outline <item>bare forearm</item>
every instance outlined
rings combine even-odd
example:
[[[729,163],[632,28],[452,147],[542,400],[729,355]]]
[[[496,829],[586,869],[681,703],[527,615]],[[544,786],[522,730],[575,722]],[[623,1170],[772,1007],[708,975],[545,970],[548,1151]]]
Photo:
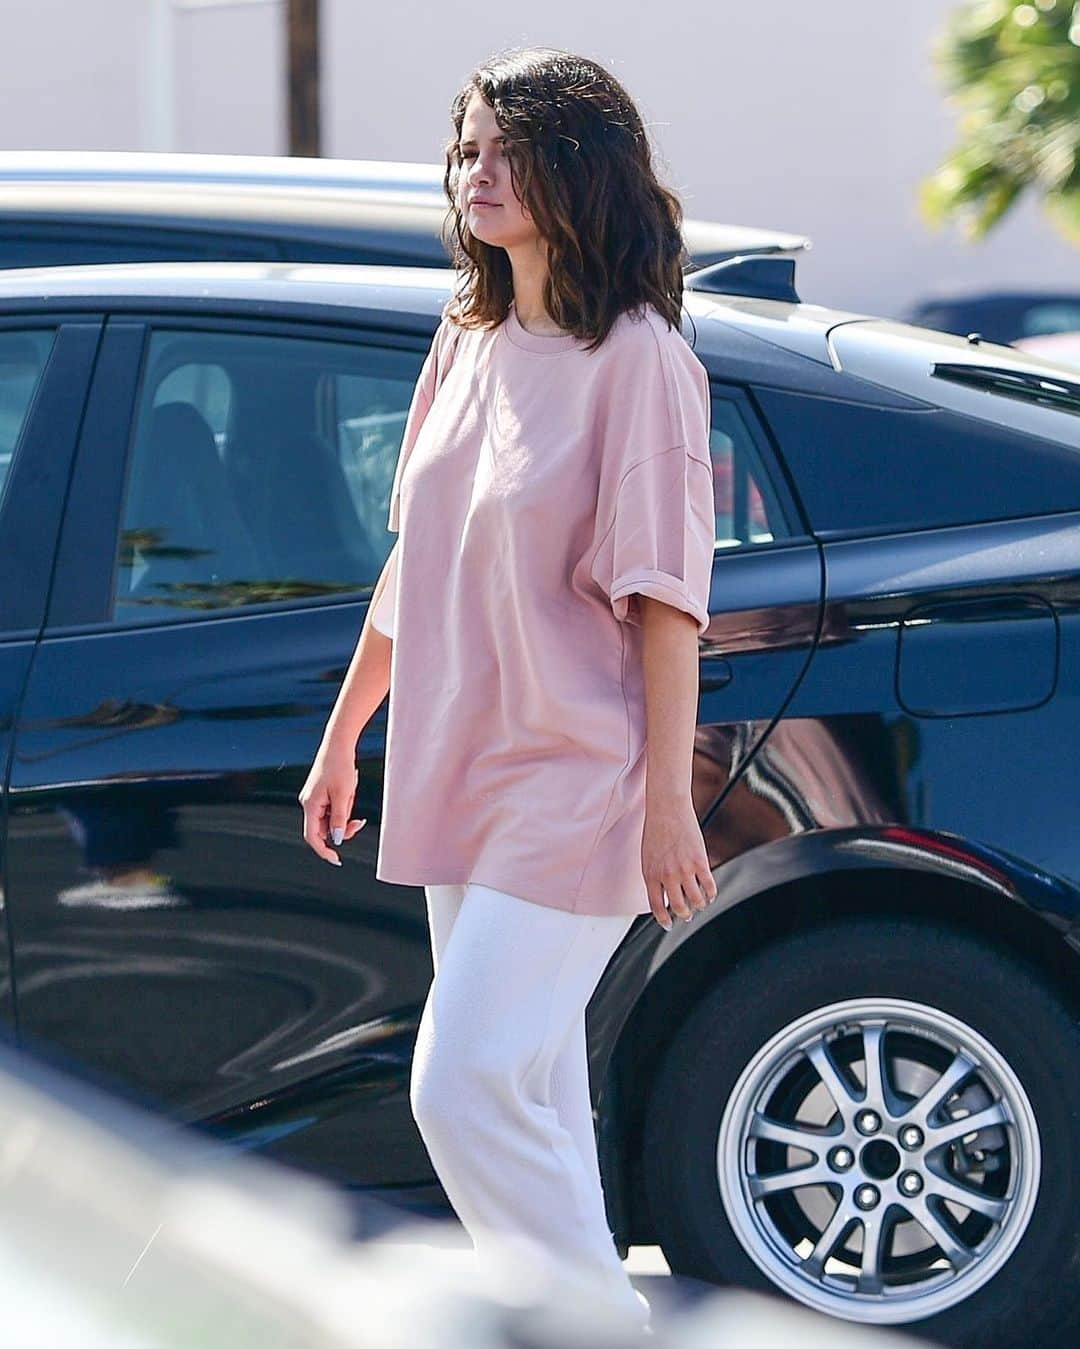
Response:
[[[690,799],[699,689],[699,656],[697,624],[691,615],[648,596],[638,595],[643,637],[643,669],[645,689],[647,750],[646,805],[653,808]]]
[[[372,614],[385,587],[396,542],[376,583],[354,652],[323,735],[322,746],[328,752],[342,751],[353,755],[362,731],[389,691],[392,640],[372,625]]]

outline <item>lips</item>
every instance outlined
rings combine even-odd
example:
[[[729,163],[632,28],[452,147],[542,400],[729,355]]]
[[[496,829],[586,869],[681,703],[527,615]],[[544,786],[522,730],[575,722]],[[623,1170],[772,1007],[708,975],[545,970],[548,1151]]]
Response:
[[[469,203],[470,206],[494,206],[498,204],[482,199],[472,199]]]

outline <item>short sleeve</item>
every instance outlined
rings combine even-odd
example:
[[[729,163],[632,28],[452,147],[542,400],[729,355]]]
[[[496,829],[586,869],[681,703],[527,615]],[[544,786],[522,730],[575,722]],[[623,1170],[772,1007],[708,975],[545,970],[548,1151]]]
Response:
[[[444,308],[443,316],[435,334],[414,388],[404,427],[391,488],[387,521],[387,531],[399,533],[399,502],[401,482],[404,470],[422,425],[450,365],[460,328],[446,317]]]
[[[640,612],[634,597],[639,594],[661,600],[694,616],[700,636],[710,626],[709,605],[715,538],[714,490],[711,463],[696,457],[686,445],[660,451],[628,469],[617,490],[613,516],[594,558],[591,575],[609,599],[616,619],[639,626]]]
[[[711,579],[715,542],[714,482],[710,447],[711,407],[708,372],[680,332],[665,330],[660,321],[628,330],[631,338],[620,352],[602,435],[600,476],[591,575],[610,602],[616,619],[639,626],[638,594],[657,598],[694,616],[701,634],[708,628]]]

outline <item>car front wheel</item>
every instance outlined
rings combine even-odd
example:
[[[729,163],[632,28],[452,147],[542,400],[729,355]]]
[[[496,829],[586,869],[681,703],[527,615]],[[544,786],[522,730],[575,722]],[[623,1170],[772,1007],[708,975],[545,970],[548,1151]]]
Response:
[[[911,1326],[950,1344],[1003,1347],[1032,1343],[1078,1326],[1073,1272],[1080,1266],[1077,1213],[1080,1202],[1080,1097],[1076,1019],[1029,966],[965,932],[913,920],[857,917],[786,937],[740,962],[715,984],[680,1029],[661,1064],[647,1108],[643,1158],[648,1201],[660,1243],[673,1271],[713,1282],[779,1290],[820,1311],[865,1324]]]

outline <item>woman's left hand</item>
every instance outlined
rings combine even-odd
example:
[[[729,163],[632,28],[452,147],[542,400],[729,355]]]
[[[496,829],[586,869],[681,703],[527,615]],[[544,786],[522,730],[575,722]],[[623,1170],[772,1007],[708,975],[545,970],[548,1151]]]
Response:
[[[687,796],[660,803],[647,800],[641,858],[651,909],[657,921],[669,931],[672,923],[669,913],[688,922],[695,911],[703,909],[716,897],[717,887],[710,868],[705,843],[691,798]]]

